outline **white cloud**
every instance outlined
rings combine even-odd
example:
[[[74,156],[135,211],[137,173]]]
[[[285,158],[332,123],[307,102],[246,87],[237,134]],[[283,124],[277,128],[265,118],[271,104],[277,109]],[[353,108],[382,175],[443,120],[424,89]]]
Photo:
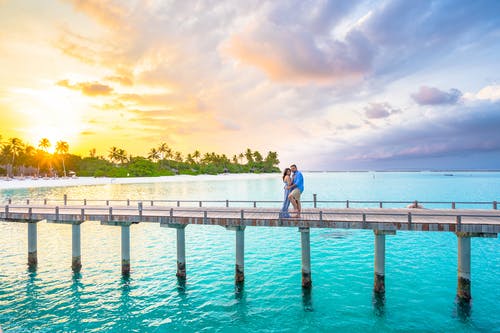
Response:
[[[483,88],[475,95],[477,99],[485,100],[489,100],[493,101],[498,100],[500,99],[500,85],[491,85]]]

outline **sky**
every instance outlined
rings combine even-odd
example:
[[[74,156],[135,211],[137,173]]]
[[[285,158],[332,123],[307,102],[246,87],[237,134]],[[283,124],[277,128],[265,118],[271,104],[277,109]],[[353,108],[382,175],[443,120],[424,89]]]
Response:
[[[422,1],[390,0],[331,1],[321,0],[259,1],[51,0],[0,0],[0,134],[3,139],[18,137],[36,146],[41,138],[67,141],[71,152],[85,156],[93,148],[106,157],[110,146],[117,146],[134,155],[146,155],[150,149],[164,142],[185,155],[194,151],[225,153],[230,157],[249,148],[264,153],[277,151],[282,167],[294,163],[304,170],[475,169],[500,169],[500,1],[462,1],[456,0]]]

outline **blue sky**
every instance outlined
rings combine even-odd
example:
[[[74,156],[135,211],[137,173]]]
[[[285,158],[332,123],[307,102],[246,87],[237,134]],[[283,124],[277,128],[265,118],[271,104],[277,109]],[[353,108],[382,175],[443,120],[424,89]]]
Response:
[[[230,156],[247,148],[278,152],[283,166],[294,163],[308,170],[381,169],[500,169],[500,1],[168,1],[43,1],[2,1],[0,16],[0,66],[6,70],[0,81],[0,112],[4,121],[0,128],[3,137],[18,136],[34,142],[42,137],[59,135],[70,143],[70,150],[85,152],[94,147],[102,154],[112,145],[119,146],[134,154],[144,154],[157,143],[165,142],[186,154],[196,149],[225,153]]]

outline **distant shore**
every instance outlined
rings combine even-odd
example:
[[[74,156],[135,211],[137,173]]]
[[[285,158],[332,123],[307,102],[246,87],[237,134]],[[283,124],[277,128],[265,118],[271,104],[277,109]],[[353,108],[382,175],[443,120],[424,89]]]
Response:
[[[263,177],[276,178],[280,178],[279,174],[273,173],[264,173],[260,174],[248,173],[240,174],[201,175],[179,175],[171,176],[149,177],[138,177],[116,178],[102,177],[50,178],[34,178],[29,177],[21,178],[0,178],[0,190],[28,188],[55,187],[81,186],[115,184],[129,184],[152,183],[161,183],[172,182],[222,180],[249,179],[262,179]]]
[[[46,178],[18,177],[14,178],[0,177],[0,190],[28,188],[55,187],[81,186],[115,184],[126,184],[159,183],[193,181],[222,180],[276,178],[280,178],[280,175],[276,173],[235,173],[233,174],[203,175],[182,175],[149,177],[80,177],[72,178],[68,177],[50,178]],[[308,173],[371,173],[381,173],[400,172],[415,173],[419,172],[426,173],[445,173],[446,176],[453,176],[453,173],[469,173],[500,172],[500,170],[431,170],[410,171],[408,170],[390,171],[352,171],[302,171]]]
[[[483,169],[485,170],[478,169],[474,169],[466,170],[468,169],[460,170],[462,169],[454,170],[455,169],[449,170],[445,169],[441,170],[410,170],[404,169],[402,170],[396,169],[392,170],[323,170],[302,170],[303,172],[314,173],[371,173],[369,172],[384,173],[398,172],[405,173],[420,173],[418,172],[427,173],[452,173],[475,172],[479,173],[484,172],[500,172],[500,169],[496,170],[497,169]]]

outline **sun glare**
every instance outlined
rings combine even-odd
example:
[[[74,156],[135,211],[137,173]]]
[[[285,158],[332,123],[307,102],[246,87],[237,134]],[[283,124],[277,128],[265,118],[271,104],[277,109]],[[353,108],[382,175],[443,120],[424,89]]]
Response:
[[[63,136],[58,133],[57,129],[53,128],[41,127],[39,128],[34,128],[32,143],[36,148],[41,148],[39,146],[41,139],[45,138],[49,140],[50,146],[46,148],[47,152],[51,153],[55,152],[56,143],[59,141],[65,141],[69,144],[71,149],[71,142],[67,138]]]
[[[25,139],[34,146],[38,147],[39,143],[42,138],[47,138],[51,145],[46,151],[53,153],[57,142],[61,140],[68,142],[71,152],[71,147],[77,142],[78,136],[82,128],[82,116],[86,106],[80,98],[73,93],[57,87],[44,90],[38,90],[26,89],[16,91],[26,96],[26,99],[19,110],[26,118]]]

